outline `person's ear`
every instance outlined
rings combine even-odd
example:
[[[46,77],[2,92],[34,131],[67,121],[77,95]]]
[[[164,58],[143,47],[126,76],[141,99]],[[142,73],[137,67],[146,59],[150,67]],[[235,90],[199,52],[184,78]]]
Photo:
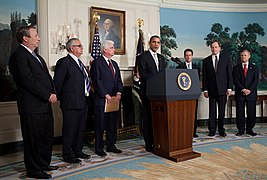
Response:
[[[28,42],[28,37],[27,36],[23,36],[23,41]]]

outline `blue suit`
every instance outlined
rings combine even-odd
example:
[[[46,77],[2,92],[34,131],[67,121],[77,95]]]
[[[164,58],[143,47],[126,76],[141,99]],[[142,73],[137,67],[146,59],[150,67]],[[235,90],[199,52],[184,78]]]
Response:
[[[106,61],[102,55],[99,58],[93,61],[92,66],[90,70],[90,75],[92,79],[94,90],[94,94],[95,116],[95,125],[96,143],[95,148],[96,152],[103,151],[104,146],[103,139],[103,133],[106,128],[106,141],[107,149],[114,149],[117,137],[117,118],[118,112],[112,112],[106,113],[104,112],[105,100],[106,100],[105,95],[108,94],[111,96],[116,96],[117,93],[123,91],[123,85],[118,64],[113,60],[111,60],[113,66],[115,70],[115,77],[113,77],[112,73]]]

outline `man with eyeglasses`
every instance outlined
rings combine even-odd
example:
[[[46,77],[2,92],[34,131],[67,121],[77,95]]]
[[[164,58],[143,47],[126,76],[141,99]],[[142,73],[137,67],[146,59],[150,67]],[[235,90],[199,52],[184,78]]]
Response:
[[[89,97],[90,85],[90,81],[87,70],[82,62],[79,58],[83,53],[83,47],[79,39],[75,38],[71,38],[66,44],[66,48],[68,52],[68,55],[58,60],[56,64],[55,71],[54,80],[60,105],[62,111],[63,117],[62,140],[63,140],[62,155],[64,161],[68,163],[78,163],[82,161],[78,158],[85,159],[90,157],[90,156],[82,152],[83,146],[83,135],[85,130],[86,120],[87,115],[88,111],[87,98]]]

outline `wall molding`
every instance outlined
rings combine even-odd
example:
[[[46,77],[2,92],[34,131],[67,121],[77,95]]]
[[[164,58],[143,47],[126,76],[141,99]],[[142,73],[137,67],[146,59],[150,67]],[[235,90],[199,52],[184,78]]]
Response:
[[[162,0],[160,7],[178,9],[192,10],[209,11],[213,11],[232,12],[266,12],[267,10],[267,3],[259,3],[255,4],[251,3],[250,4],[246,3],[247,4],[235,3],[223,3],[223,0],[222,3],[208,2],[190,1],[186,1],[180,0],[182,1],[174,0]]]

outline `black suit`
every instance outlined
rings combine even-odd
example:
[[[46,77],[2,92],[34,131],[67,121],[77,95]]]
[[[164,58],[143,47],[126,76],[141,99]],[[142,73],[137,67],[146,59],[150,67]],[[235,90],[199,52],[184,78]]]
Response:
[[[150,149],[154,145],[153,134],[152,120],[150,107],[150,103],[146,96],[146,81],[154,75],[161,71],[165,68],[165,63],[164,58],[161,54],[157,54],[158,59],[159,63],[158,72],[154,59],[151,54],[150,51],[146,51],[140,55],[139,67],[139,71],[142,84],[141,85],[141,97],[143,105],[143,134],[146,147]]]
[[[106,100],[105,95],[109,94],[111,96],[116,96],[117,92],[121,93],[123,89],[122,78],[121,80],[120,70],[118,65],[115,61],[111,60],[113,66],[115,70],[115,77],[113,77],[112,73],[106,61],[103,56],[102,56],[97,59],[93,61],[90,73],[93,82],[94,88],[94,94],[95,116],[95,127],[96,141],[95,148],[96,152],[102,152],[104,148],[103,135],[106,128],[106,141],[107,149],[114,149],[117,137],[117,124],[118,112],[112,112],[106,113],[104,112],[105,100]]]
[[[9,67],[12,75],[17,87],[17,104],[20,117],[22,134],[24,146],[24,163],[28,174],[39,174],[50,164],[51,160],[53,141],[54,120],[53,118],[51,105],[49,101],[50,95],[55,93],[53,82],[45,62],[40,55],[38,57],[41,63],[24,47],[20,45],[16,51],[11,56],[9,60]]]
[[[240,63],[233,67],[233,78],[235,87],[236,109],[236,122],[238,130],[240,133],[244,133],[245,130],[250,133],[255,125],[256,115],[256,104],[257,90],[257,86],[259,78],[259,69],[254,64],[250,63],[249,64],[247,74],[245,78],[243,71],[242,63]],[[247,96],[243,95],[242,89],[248,89],[252,92]],[[247,107],[247,114],[246,129],[245,127],[245,103]]]
[[[217,125],[216,120],[217,114],[216,101],[218,104],[218,129],[219,133],[224,133],[225,131],[224,127],[225,107],[227,99],[226,93],[228,89],[232,89],[233,85],[232,74],[232,64],[229,58],[228,58],[220,52],[217,71],[216,73],[213,64],[212,59],[212,55],[211,55],[207,57],[203,60],[203,89],[204,91],[208,91],[209,99],[209,123],[208,128],[210,133],[215,133],[216,131]]]
[[[64,159],[67,159],[77,157],[82,154],[83,144],[83,135],[85,128],[86,120],[88,109],[87,102],[87,98],[85,95],[85,84],[83,72],[75,60],[69,55],[65,56],[57,61],[55,69],[54,81],[60,102],[60,106],[62,110],[63,116],[63,127],[62,131],[63,145],[63,150],[62,154]]]
[[[197,114],[198,104],[198,100],[196,100],[196,107],[195,114],[194,129],[194,134],[196,134],[197,126]],[[198,73],[199,78],[200,76],[200,66],[196,65],[197,64],[192,63],[192,69],[197,69]],[[180,68],[183,69],[187,69],[186,62],[185,62],[181,64]]]

